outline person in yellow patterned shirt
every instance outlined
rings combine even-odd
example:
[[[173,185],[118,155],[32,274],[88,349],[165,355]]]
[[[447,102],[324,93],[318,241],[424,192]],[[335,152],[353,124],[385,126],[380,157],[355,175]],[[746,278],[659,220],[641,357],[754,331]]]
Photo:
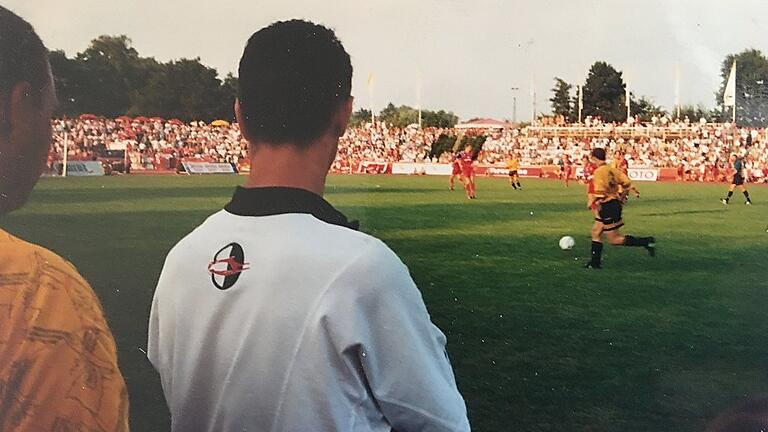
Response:
[[[518,172],[519,168],[519,159],[517,155],[510,153],[510,158],[506,163],[508,171],[509,181],[510,185],[516,190],[523,190],[519,180],[519,176]]]
[[[648,252],[650,256],[655,256],[656,241],[654,237],[636,237],[629,235],[624,236],[618,231],[624,224],[622,217],[622,208],[626,195],[633,187],[631,181],[623,172],[616,168],[606,164],[606,154],[603,148],[594,148],[591,154],[591,162],[596,165],[592,180],[593,189],[588,193],[589,199],[588,208],[596,213],[591,235],[591,261],[583,267],[594,269],[602,268],[601,260],[603,247],[602,238],[604,234],[610,244],[634,247],[644,247]]]
[[[128,431],[128,400],[125,383],[118,367],[115,342],[106,321],[99,301],[91,288],[71,264],[46,249],[21,240],[0,229],[0,430],[7,432],[26,431]],[[0,6],[0,215],[22,207],[42,172],[51,140],[50,119],[57,103],[46,48],[29,23]]]

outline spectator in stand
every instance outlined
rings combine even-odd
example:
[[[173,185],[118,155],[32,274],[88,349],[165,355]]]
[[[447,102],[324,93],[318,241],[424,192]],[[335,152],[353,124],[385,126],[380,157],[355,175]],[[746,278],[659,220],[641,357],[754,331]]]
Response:
[[[628,140],[616,136],[597,118],[588,117],[586,121],[592,129],[608,136],[587,138],[571,136],[541,137],[532,129],[510,129],[477,131],[488,136],[476,161],[480,164],[502,166],[510,152],[519,153],[521,165],[549,165],[563,157],[577,160],[596,147],[623,151],[631,167],[684,168],[678,177],[682,180],[702,180],[702,167],[708,160],[727,159],[731,147],[752,138],[752,145],[746,148],[750,172],[763,172],[759,169],[768,161],[768,129],[740,129],[735,131],[725,125],[677,122],[662,129],[656,128],[654,135],[635,137]],[[56,120],[53,125],[55,133],[54,144],[51,154],[51,168],[63,158],[64,135],[67,130],[69,159],[91,160],[102,156],[106,150],[128,149],[134,166],[146,170],[174,170],[182,159],[201,161],[233,163],[241,169],[249,166],[246,145],[236,124],[229,126],[212,126],[202,122],[182,123],[178,121],[116,119],[85,118]],[[383,122],[377,121],[348,129],[340,141],[339,150],[332,167],[333,172],[354,172],[364,161],[381,163],[404,162],[420,163],[427,162],[450,163],[450,151],[436,156],[433,161],[429,156],[433,144],[441,134],[456,135],[456,130],[442,128],[394,127]],[[649,135],[651,128],[641,131]],[[734,141],[733,135],[741,137]]]

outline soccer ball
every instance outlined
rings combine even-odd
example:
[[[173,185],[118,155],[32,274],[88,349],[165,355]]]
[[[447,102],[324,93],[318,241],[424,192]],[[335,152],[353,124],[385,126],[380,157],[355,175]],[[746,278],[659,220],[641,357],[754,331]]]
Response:
[[[573,237],[569,236],[563,236],[559,241],[559,247],[563,250],[569,250],[573,248],[575,244],[575,241]]]

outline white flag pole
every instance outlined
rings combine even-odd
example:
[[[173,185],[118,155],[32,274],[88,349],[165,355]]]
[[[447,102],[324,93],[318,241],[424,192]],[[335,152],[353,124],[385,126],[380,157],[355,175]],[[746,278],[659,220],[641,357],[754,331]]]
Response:
[[[63,149],[63,160],[62,173],[62,177],[66,177],[67,175],[67,171],[68,151],[68,140],[69,142],[68,135],[69,135],[67,131],[66,130],[66,125],[65,128],[64,140]]]
[[[536,94],[535,85],[533,79],[531,81],[532,109],[532,120],[531,124],[535,124],[536,120]]]
[[[679,65],[676,65],[676,70],[675,93],[676,118],[679,119],[680,117],[680,113],[681,109],[680,104],[680,70]]]
[[[372,126],[375,122],[375,118],[373,106],[373,102],[374,92],[373,88],[375,79],[375,76],[373,72],[370,72],[368,78],[367,85],[369,100],[369,108],[371,115],[371,120]]]
[[[582,120],[583,99],[583,90],[581,85],[577,86],[578,96],[578,123],[581,124]]]
[[[628,85],[626,85],[625,88],[625,100],[627,111],[627,118],[626,120],[628,125],[631,115],[631,108],[630,93]]]
[[[418,126],[420,130],[422,127],[422,106],[421,108],[422,102],[421,103],[422,97],[422,91],[420,79],[417,85],[417,98],[418,120]]]

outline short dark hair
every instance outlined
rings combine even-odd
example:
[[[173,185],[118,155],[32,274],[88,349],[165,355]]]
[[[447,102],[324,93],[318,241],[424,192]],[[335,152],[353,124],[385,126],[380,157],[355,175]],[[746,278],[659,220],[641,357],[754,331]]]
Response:
[[[327,131],[332,116],[342,104],[348,100],[351,90],[352,67],[349,55],[332,30],[320,25],[301,20],[274,22],[250,36],[239,65],[238,94],[243,124],[239,126],[246,131],[253,140],[274,144],[289,143],[304,147]]]
[[[592,150],[591,155],[595,158],[599,160],[604,161],[606,160],[606,152],[604,148],[596,148]]]
[[[6,8],[0,6],[0,95],[6,94],[17,84],[24,81],[29,82],[35,89],[41,89],[47,82],[47,49],[31,25],[26,21]]]

